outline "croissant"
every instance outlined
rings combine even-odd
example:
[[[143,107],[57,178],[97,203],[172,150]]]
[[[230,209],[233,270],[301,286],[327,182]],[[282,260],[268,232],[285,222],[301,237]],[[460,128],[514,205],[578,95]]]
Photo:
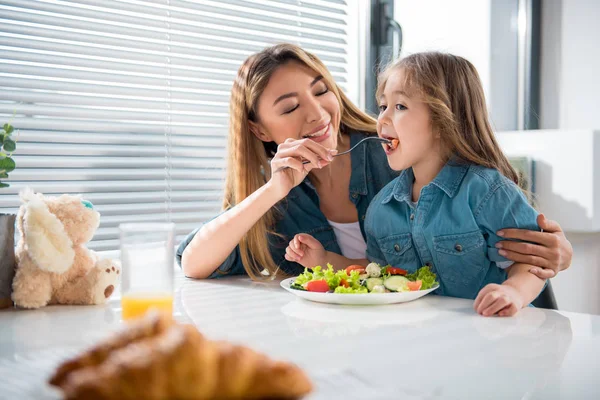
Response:
[[[61,387],[67,400],[84,399],[94,400],[123,399],[146,399],[150,400],[173,399],[191,400],[228,399],[291,399],[300,397],[312,391],[312,384],[302,370],[293,364],[275,361],[246,347],[218,341],[211,341],[203,337],[194,326],[172,323],[164,332],[151,336],[140,337],[121,347],[115,347],[116,341],[112,339],[112,349],[100,363],[82,363],[62,376],[60,383],[52,383]],[[81,357],[90,360],[89,352]],[[107,349],[105,344],[97,347]]]
[[[86,367],[99,365],[106,360],[113,350],[122,348],[134,342],[159,335],[164,332],[175,323],[170,315],[164,313],[150,312],[142,319],[133,321],[123,330],[108,340],[99,344],[88,351],[62,364],[48,382],[55,386],[61,386],[68,375],[75,370]]]

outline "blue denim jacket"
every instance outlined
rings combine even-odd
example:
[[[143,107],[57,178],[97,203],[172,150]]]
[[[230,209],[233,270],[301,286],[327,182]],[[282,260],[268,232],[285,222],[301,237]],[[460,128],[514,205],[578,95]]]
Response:
[[[434,180],[423,188],[416,206],[411,200],[414,177],[412,169],[405,170],[376,196],[368,210],[365,225],[367,237],[367,258],[384,265],[389,264],[412,272],[427,264],[437,274],[440,285],[437,294],[470,299],[474,299],[482,287],[490,283],[501,283],[507,279],[506,271],[500,267],[510,265],[505,258],[499,255],[495,245],[501,238],[495,234],[500,228],[520,228],[540,231],[536,219],[538,214],[529,204],[521,190],[511,181],[493,169],[451,161],[447,163]]]
[[[280,210],[281,216],[277,222],[274,230],[283,235],[283,239],[272,235],[268,238],[270,251],[275,262],[284,271],[289,274],[298,274],[304,269],[300,264],[284,260],[285,250],[290,240],[298,233],[307,233],[313,236],[322,243],[326,250],[341,254],[333,229],[319,208],[319,200],[316,190],[307,177],[301,184],[292,189],[286,198],[276,206]],[[375,141],[367,141],[350,153],[352,169],[349,189],[350,199],[356,206],[358,214],[361,231],[366,240],[364,228],[364,221],[368,206],[377,193],[394,178],[399,174],[390,169],[381,144]],[[228,275],[245,274],[238,245],[210,278]],[[176,258],[180,266],[183,252],[200,228],[189,234],[178,247],[176,254]],[[362,133],[351,132],[350,137],[351,147],[366,136]]]

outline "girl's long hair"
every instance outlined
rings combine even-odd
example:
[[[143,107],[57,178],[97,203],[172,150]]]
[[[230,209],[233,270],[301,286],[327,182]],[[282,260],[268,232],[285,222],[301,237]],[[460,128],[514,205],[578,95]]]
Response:
[[[489,120],[483,88],[478,74],[472,63],[461,57],[438,52],[424,52],[411,55],[394,62],[381,73],[378,81],[377,98],[379,98],[390,75],[401,68],[404,73],[405,79],[404,86],[409,92],[418,94],[429,107],[433,131],[439,133],[442,146],[449,154],[467,162],[496,169],[518,185],[519,176],[498,145]]]

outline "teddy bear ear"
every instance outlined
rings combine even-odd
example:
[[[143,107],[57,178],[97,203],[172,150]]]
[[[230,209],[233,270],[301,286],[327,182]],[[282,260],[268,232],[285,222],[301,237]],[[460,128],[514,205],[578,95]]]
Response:
[[[35,194],[35,192],[29,187],[25,187],[24,189],[20,191],[19,195],[21,200],[24,204],[29,202],[30,200],[39,198],[39,196]]]
[[[29,255],[40,268],[46,271],[57,273],[63,273],[72,265],[75,255],[72,246],[72,242],[68,236],[61,221],[53,214],[49,210],[47,206],[39,197],[36,196],[29,199],[25,206],[26,207],[23,224],[24,231]]]

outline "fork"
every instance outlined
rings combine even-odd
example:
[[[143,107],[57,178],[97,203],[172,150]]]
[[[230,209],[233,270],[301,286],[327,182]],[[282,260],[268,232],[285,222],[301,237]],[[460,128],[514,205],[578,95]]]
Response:
[[[391,140],[374,136],[370,136],[361,140],[348,150],[341,153],[338,153],[332,157],[336,157],[350,153],[353,150],[359,146],[359,145],[368,140],[375,140],[382,143],[391,144]],[[306,160],[301,163],[303,164],[307,164],[311,162],[312,161]]]

